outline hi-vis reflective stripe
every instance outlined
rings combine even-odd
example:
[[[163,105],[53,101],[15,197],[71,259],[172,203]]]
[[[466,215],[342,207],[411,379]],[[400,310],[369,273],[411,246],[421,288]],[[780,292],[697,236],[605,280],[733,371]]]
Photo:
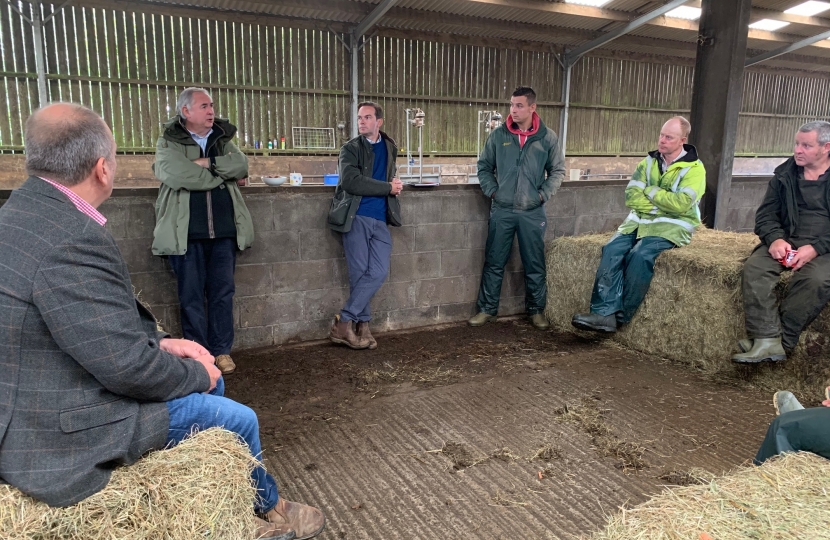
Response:
[[[690,196],[691,197],[693,202],[697,200],[697,195],[696,191],[691,188],[687,187],[682,189],[677,193],[684,193]]]
[[[678,175],[672,187],[672,191],[676,193],[680,182],[685,176],[691,168],[691,166],[689,167],[683,168],[678,174]]]
[[[632,211],[627,218],[626,221],[630,220],[644,225],[659,223],[668,223],[680,226],[689,232],[693,232],[695,228],[695,225],[686,222],[679,219],[664,217],[659,217],[652,219],[638,217],[634,211]]]
[[[626,189],[633,187],[638,187],[644,190],[646,186],[645,182],[635,180],[631,180],[626,187]]]

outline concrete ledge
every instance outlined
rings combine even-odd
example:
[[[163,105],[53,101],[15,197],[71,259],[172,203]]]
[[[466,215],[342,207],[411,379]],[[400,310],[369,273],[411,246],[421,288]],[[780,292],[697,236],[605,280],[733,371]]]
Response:
[[[256,239],[253,247],[238,255],[235,314],[237,338],[236,349],[326,337],[330,320],[346,298],[348,275],[339,234],[329,230],[325,221],[334,187],[305,185],[298,187],[250,186],[241,189],[254,221]],[[425,188],[408,188],[401,197],[403,227],[392,227],[393,249],[390,276],[372,304],[379,331],[466,320],[474,311],[488,230],[489,202],[476,184],[459,184]],[[165,260],[151,255],[157,188],[135,188],[116,189],[111,197],[100,209],[128,264],[134,284],[169,332],[180,334],[175,280]],[[548,219],[546,240],[577,234],[609,232],[615,229],[627,214],[624,204],[625,180],[566,182],[544,208]],[[766,179],[734,183],[730,198],[730,226],[737,230],[751,230],[754,211],[766,188]],[[510,315],[524,312],[524,285],[521,261],[515,244],[506,268],[502,295],[501,314]],[[13,191],[0,190],[0,206]]]

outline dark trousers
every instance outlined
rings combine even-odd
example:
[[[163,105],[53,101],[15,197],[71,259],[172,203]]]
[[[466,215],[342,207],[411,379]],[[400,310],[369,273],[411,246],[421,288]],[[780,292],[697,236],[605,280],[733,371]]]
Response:
[[[775,287],[779,283],[780,275],[786,268],[769,254],[767,245],[761,244],[752,253],[744,264],[742,286],[746,329],[749,339],[782,337],[782,346],[789,351],[796,347],[801,333],[818,315],[830,299],[830,255],[818,256],[798,270],[793,272],[786,294],[780,304],[780,308],[776,307]]]
[[[770,425],[764,440],[754,460],[755,465],[759,465],[771,457],[786,452],[805,451],[815,453],[830,460],[830,408],[824,407],[818,407],[794,411],[782,414],[775,419]]]
[[[615,234],[609,242],[603,247],[601,260],[596,275],[591,299],[590,312],[605,316],[617,314],[617,322],[624,324],[630,322],[646,295],[653,277],[655,260],[660,253],[675,246],[674,243],[661,237],[647,236],[637,240],[637,234]]]
[[[485,249],[485,260],[477,304],[478,311],[493,315],[497,315],[505,265],[509,259],[515,235],[518,239],[519,250],[525,274],[526,312],[530,315],[543,312],[546,304],[547,289],[546,282],[545,249],[544,243],[547,218],[543,207],[525,211],[517,211],[492,206],[490,215],[488,234]]]
[[[189,241],[186,254],[169,256],[169,262],[177,279],[183,337],[196,342],[205,347],[212,355],[216,356],[230,353],[234,341],[233,298],[235,291],[234,275],[237,247],[235,238]]]
[[[371,321],[370,302],[387,277],[389,270],[392,247],[391,235],[385,222],[358,214],[354,219],[350,230],[343,234],[343,245],[349,273],[350,295],[341,312],[341,320],[366,322]]]

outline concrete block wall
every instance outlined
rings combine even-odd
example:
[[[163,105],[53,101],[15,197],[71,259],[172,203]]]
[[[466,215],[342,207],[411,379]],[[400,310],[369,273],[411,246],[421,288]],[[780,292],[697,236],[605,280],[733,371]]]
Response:
[[[754,232],[755,214],[764,197],[769,179],[738,179],[732,182],[729,200],[729,213],[727,217],[727,229],[739,232]]]
[[[255,246],[238,255],[234,315],[236,323],[235,349],[239,349],[325,338],[332,318],[348,297],[348,274],[339,234],[329,230],[324,222],[332,193],[332,187],[242,188],[256,227]],[[474,313],[487,234],[489,203],[476,185],[457,185],[406,190],[401,198],[404,226],[392,229],[393,251],[389,278],[373,300],[373,328],[379,332],[465,320]],[[179,314],[175,279],[166,261],[150,254],[157,189],[118,189],[100,209],[128,264],[135,289],[171,333],[180,335]],[[548,220],[547,237],[613,231],[627,214],[623,193],[625,181],[601,182],[566,182],[546,208]],[[516,244],[506,269],[501,298],[500,315],[518,314],[524,312],[524,279]],[[730,202],[736,209],[730,213],[730,229],[746,230],[746,217],[756,209],[767,182],[734,182]],[[0,205],[11,192],[0,191]]]

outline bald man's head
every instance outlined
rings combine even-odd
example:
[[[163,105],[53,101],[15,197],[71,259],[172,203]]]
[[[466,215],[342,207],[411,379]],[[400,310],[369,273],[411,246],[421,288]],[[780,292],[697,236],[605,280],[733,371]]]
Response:
[[[691,127],[688,121],[681,116],[675,116],[670,119],[663,125],[658,142],[658,151],[665,156],[675,156],[679,154],[687,140]]]
[[[73,186],[84,180],[91,172],[99,160],[103,158],[109,163],[114,164],[115,142],[108,126],[98,114],[83,106],[70,103],[55,103],[38,110],[31,115],[26,123],[25,138],[26,168],[29,175],[38,176],[55,181],[67,186]]]

